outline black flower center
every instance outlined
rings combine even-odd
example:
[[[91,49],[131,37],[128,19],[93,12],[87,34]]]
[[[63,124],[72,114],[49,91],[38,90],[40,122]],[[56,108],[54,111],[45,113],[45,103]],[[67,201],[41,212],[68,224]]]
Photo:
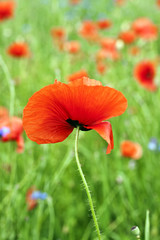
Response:
[[[88,131],[92,129],[89,129],[85,128],[86,125],[80,124],[78,120],[67,119],[66,122],[68,122],[71,126],[75,128],[80,127],[78,128],[82,131]]]

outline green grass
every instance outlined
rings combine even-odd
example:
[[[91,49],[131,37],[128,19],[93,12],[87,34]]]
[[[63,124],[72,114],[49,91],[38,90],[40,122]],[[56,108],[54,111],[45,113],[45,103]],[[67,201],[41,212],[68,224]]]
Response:
[[[95,3],[85,0],[80,5],[72,7],[65,1],[37,0],[22,1],[18,0],[14,19],[0,23],[0,53],[6,64],[13,80],[18,80],[19,84],[14,86],[15,90],[14,102],[10,103],[10,88],[2,68],[0,67],[1,92],[0,105],[8,108],[13,104],[15,116],[22,116],[22,112],[30,96],[42,87],[54,82],[55,78],[63,82],[67,82],[67,75],[84,68],[88,71],[90,77],[100,81],[105,85],[111,86],[122,92],[128,100],[128,109],[122,116],[111,119],[114,137],[115,147],[111,154],[105,155],[107,145],[100,136],[93,131],[80,133],[79,148],[79,155],[84,173],[89,185],[98,217],[100,228],[105,240],[122,240],[135,239],[130,232],[131,226],[138,225],[142,233],[141,240],[145,239],[145,226],[146,210],[150,210],[150,239],[159,240],[160,231],[159,224],[160,209],[159,204],[160,199],[159,195],[160,189],[159,171],[160,167],[160,154],[149,151],[147,147],[150,137],[154,136],[160,141],[159,123],[160,115],[159,107],[160,91],[150,92],[139,86],[133,77],[133,69],[135,64],[143,59],[153,59],[160,54],[159,41],[144,44],[141,50],[141,54],[136,57],[132,57],[127,54],[127,49],[122,49],[122,59],[116,62],[109,62],[110,67],[105,75],[99,75],[96,70],[94,55],[98,45],[90,44],[77,35],[77,31],[82,20],[90,18],[95,21],[101,16],[105,16],[113,21],[112,29],[102,32],[102,35],[116,37],[121,29],[124,23],[130,23],[138,17],[146,16],[159,26],[160,13],[153,0],[142,1],[134,0],[127,1],[123,7],[116,7],[111,0],[92,1]],[[25,143],[25,150],[23,154],[16,154],[14,143],[0,143],[0,240],[87,240],[96,239],[96,235],[85,193],[77,168],[74,155],[74,148],[75,130],[64,142],[56,144],[40,145],[30,141],[24,133]],[[80,59],[73,57],[66,53],[58,51],[51,38],[50,31],[53,26],[63,26],[69,34],[69,40],[76,39],[81,40],[83,53]],[[136,164],[135,169],[129,169],[129,159],[120,156],[120,144],[123,139],[128,139],[139,142],[143,148],[143,157]],[[28,42],[33,56],[29,59],[16,60],[6,54],[6,49],[14,40],[22,39]],[[34,185],[38,189],[45,192],[49,195],[47,200],[38,202],[38,207],[28,212],[25,198],[27,190]],[[119,175],[124,181],[119,185],[116,180]],[[7,164],[11,166],[11,172],[6,171]],[[159,82],[160,73],[158,69],[157,82]],[[131,107],[135,109],[134,113],[130,112]],[[137,44],[141,44],[140,40]]]

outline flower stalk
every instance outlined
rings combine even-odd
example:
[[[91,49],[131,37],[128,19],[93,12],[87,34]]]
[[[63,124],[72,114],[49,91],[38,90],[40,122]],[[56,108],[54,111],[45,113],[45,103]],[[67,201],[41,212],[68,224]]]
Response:
[[[79,127],[77,127],[76,131],[75,148],[75,153],[76,161],[80,175],[82,179],[85,189],[87,195],[90,208],[92,215],[96,230],[98,238],[98,240],[101,240],[101,236],[99,227],[97,219],[94,208],[92,199],[90,191],[86,180],[82,170],[78,155],[78,143],[79,131]]]
[[[0,65],[5,75],[7,83],[9,88],[10,96],[10,105],[9,109],[10,111],[10,115],[13,116],[14,112],[14,103],[15,93],[14,84],[11,78],[9,70],[5,62],[2,57],[1,55],[0,57]]]

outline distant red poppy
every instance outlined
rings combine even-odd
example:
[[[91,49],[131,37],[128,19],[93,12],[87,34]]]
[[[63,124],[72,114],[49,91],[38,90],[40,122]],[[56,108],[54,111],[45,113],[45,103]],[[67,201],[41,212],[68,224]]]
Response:
[[[64,50],[64,46],[66,39],[66,30],[62,27],[54,27],[53,29],[52,27],[51,34],[51,35],[53,39],[54,43],[59,49],[60,50]]]
[[[132,25],[132,28],[138,37],[139,37],[146,40],[153,40],[157,39],[158,35],[158,30],[157,26],[153,24],[151,20],[147,18],[140,18],[136,20],[135,20]]]
[[[83,70],[76,72],[69,76],[68,77],[68,81],[70,81],[70,82],[81,78],[84,77],[88,77],[88,73],[84,70]]]
[[[2,21],[13,17],[14,13],[15,3],[14,1],[9,1],[5,0],[7,1],[0,1],[0,21]]]
[[[122,142],[120,147],[122,156],[130,158],[136,160],[140,159],[142,157],[143,151],[141,145],[137,143],[127,140],[126,140]]]
[[[83,22],[79,32],[82,37],[88,40],[95,41],[96,41],[100,38],[99,37],[96,24],[94,22],[90,21],[87,21]]]
[[[107,19],[105,19],[97,21],[97,25],[99,29],[102,29],[100,30],[106,29],[111,27],[112,23],[111,21]]]
[[[0,129],[3,130],[3,128],[7,128],[8,129],[7,133],[0,135],[0,139],[2,142],[15,141],[16,141],[17,145],[17,151],[18,153],[22,153],[24,150],[24,141],[22,135],[21,135],[23,131],[22,122],[22,120],[20,118],[16,117],[8,117],[10,118],[6,118],[2,121],[0,121]]]
[[[102,38],[100,41],[100,43],[103,49],[107,49],[108,51],[108,49],[115,50],[116,46],[116,39],[108,37],[104,37],[106,38]]]
[[[100,61],[98,61],[97,64],[97,70],[100,74],[104,74],[107,68],[106,64],[104,62]]]
[[[155,64],[153,62],[149,61],[143,61],[139,63],[135,66],[134,71],[134,75],[137,80],[142,86],[151,91],[155,91],[157,88],[154,82],[155,77],[156,73]]]
[[[27,44],[24,42],[16,42],[12,44],[11,44],[7,50],[7,53],[13,57],[18,58],[22,58],[29,57],[30,55],[29,49]]]
[[[80,3],[82,1],[80,0],[70,0],[70,3],[74,5],[76,5]]]
[[[64,45],[65,50],[72,54],[75,54],[79,52],[81,48],[81,46],[79,42],[80,41],[68,41],[70,42],[66,42]]]
[[[157,5],[160,9],[160,0],[157,0]]]
[[[101,51],[100,51],[103,56],[105,56],[105,58],[109,58],[110,59],[115,60],[119,59],[120,55],[116,47],[116,39],[112,38],[104,37],[106,38],[102,38],[100,41],[100,44],[103,50]]]
[[[28,103],[24,109],[23,116],[23,125],[27,135],[31,140],[37,142],[38,144],[62,142],[69,136],[75,127],[79,126],[81,131],[87,131],[93,129],[99,133],[108,143],[107,154],[113,149],[113,138],[111,124],[103,121],[113,117],[121,115],[126,109],[127,105],[127,101],[121,92],[109,87],[105,87],[98,81],[84,77],[68,84],[61,83],[57,81],[53,84],[47,86],[38,91],[30,98]]]
[[[140,48],[136,46],[134,46],[129,49],[129,53],[133,56],[135,56],[139,54],[140,52]]]
[[[116,5],[121,6],[125,3],[126,0],[115,0]]]
[[[96,61],[99,62],[100,60],[100,62],[108,57],[108,52],[104,49],[100,49],[96,54]]]
[[[136,36],[134,32],[135,31],[129,30],[127,31],[122,32],[119,34],[119,38],[122,40],[124,40],[122,41],[126,44],[131,44],[136,40]]]
[[[51,34],[54,39],[63,40],[66,38],[66,32],[64,28],[62,27],[54,27],[53,29],[52,27]]]
[[[35,190],[36,190],[35,187],[32,187],[27,191],[26,196],[26,201],[28,210],[30,210],[34,209],[37,205],[38,201],[36,199],[32,198],[32,195]]]

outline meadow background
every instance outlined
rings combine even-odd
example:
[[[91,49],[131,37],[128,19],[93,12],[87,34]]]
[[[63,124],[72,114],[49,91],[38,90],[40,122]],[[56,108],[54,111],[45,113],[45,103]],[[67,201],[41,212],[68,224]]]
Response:
[[[15,116],[22,117],[23,109],[34,92],[47,85],[53,83],[55,78],[66,83],[68,75],[82,69],[86,70],[91,78],[101,81],[103,85],[111,86],[122,92],[128,100],[128,108],[123,115],[110,120],[113,130],[115,147],[109,155],[105,154],[107,143],[94,131],[80,132],[79,149],[79,157],[93,197],[101,231],[105,240],[122,240],[135,239],[130,230],[132,226],[138,225],[142,233],[141,239],[144,239],[144,229],[146,210],[150,210],[151,239],[159,240],[160,230],[159,224],[160,220],[160,153],[148,150],[148,143],[151,137],[156,137],[160,143],[160,134],[159,125],[160,113],[159,109],[160,91],[151,92],[140,86],[134,78],[133,73],[133,68],[140,60],[157,58],[160,53],[160,39],[146,43],[138,39],[137,44],[141,50],[140,54],[134,57],[128,54],[127,47],[121,49],[122,57],[117,61],[109,61],[110,68],[102,75],[97,72],[94,55],[97,50],[97,46],[88,42],[77,34],[79,27],[84,20],[89,19],[95,21],[101,18],[106,18],[112,21],[112,27],[102,32],[103,36],[116,37],[125,26],[140,17],[149,17],[159,28],[160,24],[160,10],[154,0],[126,0],[122,6],[116,5],[114,1],[110,0],[93,1],[83,0],[77,5],[73,6],[66,0],[31,0],[25,1],[19,0],[16,5],[14,18],[0,23],[0,55],[8,68],[12,81],[8,82],[2,64],[0,68],[0,105],[9,109],[12,104]],[[0,240],[84,240],[97,239],[88,205],[86,195],[77,168],[74,155],[74,148],[75,130],[64,142],[56,144],[39,145],[29,140],[24,131],[25,147],[24,153],[18,154],[15,150],[15,143],[11,142],[5,143],[0,142]],[[55,45],[50,33],[52,28],[60,25],[66,29],[69,40],[80,40],[82,47],[82,56],[78,57],[58,49]],[[120,142],[127,139],[140,143],[143,149],[143,157],[137,161],[122,157],[120,151]],[[27,41],[32,56],[27,59],[14,59],[6,53],[7,46],[16,41]],[[26,198],[26,191],[33,186],[49,195],[46,200],[39,200],[37,207],[30,211],[27,209]],[[157,67],[156,80],[159,84],[160,71]]]

